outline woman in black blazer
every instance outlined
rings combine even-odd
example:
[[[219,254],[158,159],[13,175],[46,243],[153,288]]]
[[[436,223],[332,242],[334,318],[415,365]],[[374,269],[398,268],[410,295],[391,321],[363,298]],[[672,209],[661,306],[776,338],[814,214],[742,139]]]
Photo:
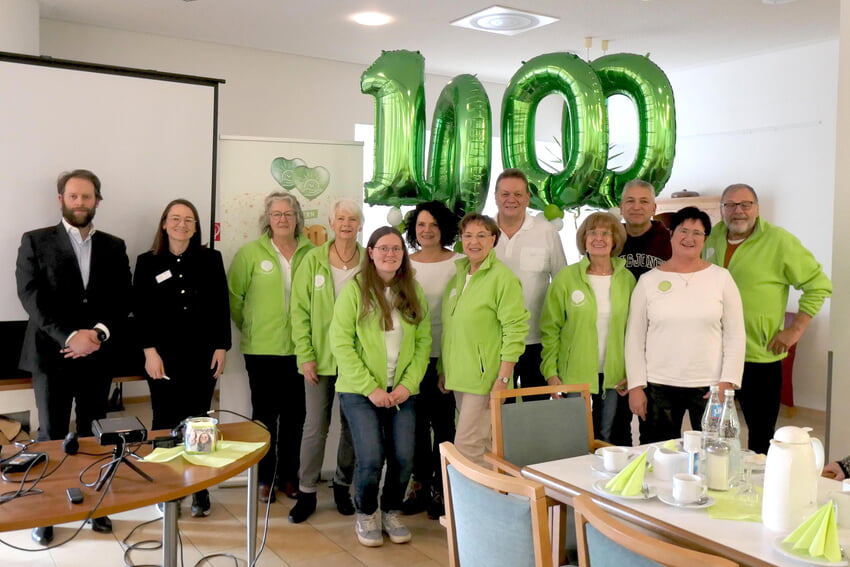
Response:
[[[138,256],[134,277],[135,315],[144,352],[153,412],[153,429],[173,428],[187,417],[206,415],[210,407],[217,379],[224,370],[226,353],[231,345],[227,282],[221,254],[202,245],[198,211],[192,203],[183,199],[177,199],[168,204],[161,216],[151,250]],[[204,490],[193,496],[192,515],[197,517],[209,515],[209,494]]]

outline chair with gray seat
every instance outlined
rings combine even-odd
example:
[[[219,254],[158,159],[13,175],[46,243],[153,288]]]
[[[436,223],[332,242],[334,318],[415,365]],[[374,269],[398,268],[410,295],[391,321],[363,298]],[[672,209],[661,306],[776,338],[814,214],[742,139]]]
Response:
[[[495,470],[519,477],[524,466],[583,455],[610,444],[594,438],[589,384],[579,384],[510,389],[491,392],[491,420],[493,440],[493,453],[485,454],[485,460],[494,466]],[[557,542],[555,562],[562,563],[577,549],[572,513],[568,513],[568,507],[550,498],[551,538]],[[505,400],[545,394],[548,399],[505,404]]]
[[[553,561],[547,522],[547,501],[543,484],[527,479],[518,478],[488,470],[463,457],[451,442],[443,442],[440,447],[446,513],[444,520],[448,536],[450,567],[490,567],[497,566],[526,567],[553,567]]]
[[[578,566],[584,567],[738,567],[737,563],[721,557],[686,548],[658,539],[629,527],[598,506],[589,495],[583,494],[573,499],[578,539]]]

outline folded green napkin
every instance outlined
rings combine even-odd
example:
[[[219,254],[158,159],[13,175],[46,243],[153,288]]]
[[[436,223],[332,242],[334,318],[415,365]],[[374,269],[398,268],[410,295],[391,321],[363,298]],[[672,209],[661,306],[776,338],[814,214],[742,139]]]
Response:
[[[157,448],[141,461],[145,462],[164,463],[182,456],[187,461],[194,465],[207,466],[218,468],[230,464],[264,446],[263,442],[242,442],[225,440],[220,442],[218,449],[212,453],[200,454],[185,453],[183,445],[171,448]]]
[[[760,500],[752,501],[744,501],[739,498],[736,490],[720,491],[709,490],[707,494],[715,500],[715,504],[707,509],[709,517],[713,519],[760,522],[762,521],[761,510],[762,505]],[[763,488],[756,486],[755,490],[761,493]]]
[[[672,451],[677,451],[679,450],[677,446],[677,444],[675,440],[667,440],[662,446],[662,448]]]
[[[623,496],[634,496],[639,495],[642,491],[643,482],[645,477],[647,452],[645,450],[641,455],[633,460],[619,473],[606,483],[605,489],[614,494],[619,494]]]
[[[784,539],[782,543],[793,544],[793,550],[804,553],[814,558],[823,557],[832,562],[839,562],[842,557],[837,531],[837,522],[834,509],[834,505],[831,500],[821,507],[817,512],[807,519]]]

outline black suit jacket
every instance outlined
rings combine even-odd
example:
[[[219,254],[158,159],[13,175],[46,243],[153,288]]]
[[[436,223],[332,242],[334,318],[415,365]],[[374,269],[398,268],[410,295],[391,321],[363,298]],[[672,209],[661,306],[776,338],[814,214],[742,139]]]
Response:
[[[64,360],[60,352],[71,332],[80,329],[91,329],[99,322],[109,327],[111,338],[123,330],[130,309],[131,275],[124,241],[105,232],[97,231],[92,235],[92,245],[90,271],[88,286],[84,288],[77,260],[65,227],[61,224],[32,231],[23,234],[16,264],[16,277],[18,296],[29,317],[20,359],[20,368],[32,372],[39,371],[45,373]],[[104,356],[100,350],[91,356]]]

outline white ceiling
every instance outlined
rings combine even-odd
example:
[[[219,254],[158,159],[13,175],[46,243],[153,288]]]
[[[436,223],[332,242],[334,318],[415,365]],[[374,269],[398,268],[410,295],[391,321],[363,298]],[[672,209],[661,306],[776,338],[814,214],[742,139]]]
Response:
[[[571,51],[585,57],[584,37],[594,37],[590,58],[601,56],[600,39],[610,39],[609,52],[651,53],[652,59],[665,70],[679,70],[833,38],[839,35],[839,0],[799,0],[772,6],[760,0],[505,0],[452,0],[194,0],[39,0],[42,18],[97,25],[105,27],[331,59],[368,65],[384,50],[401,49],[418,50],[426,57],[426,72],[449,76],[470,72],[485,80],[507,82],[523,61],[540,54],[556,51]],[[449,22],[496,3],[560,18],[556,24],[511,37],[450,27]],[[352,23],[346,16],[364,10],[384,11],[396,19],[394,23],[380,28],[368,28]]]

